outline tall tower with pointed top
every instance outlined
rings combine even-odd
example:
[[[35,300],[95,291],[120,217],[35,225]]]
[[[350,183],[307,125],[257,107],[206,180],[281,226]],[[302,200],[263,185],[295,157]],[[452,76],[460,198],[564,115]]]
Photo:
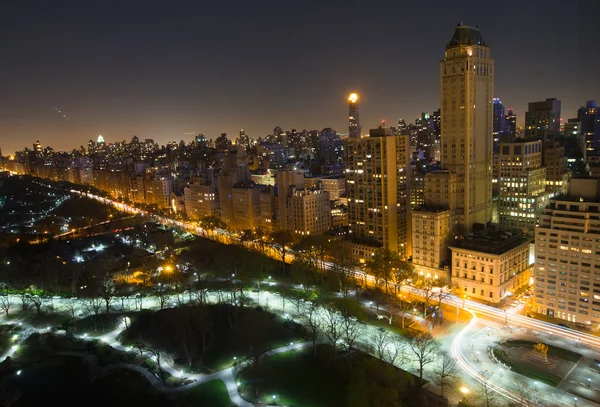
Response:
[[[444,59],[440,61],[441,155],[442,168],[456,174],[456,221],[462,232],[469,232],[490,222],[492,217],[492,171],[494,64],[489,46],[484,40],[478,28],[463,25],[460,23],[455,29],[454,35],[446,47]]]
[[[359,120],[358,101],[358,95],[355,93],[351,93],[348,100],[349,102],[349,138],[360,138],[361,129]]]

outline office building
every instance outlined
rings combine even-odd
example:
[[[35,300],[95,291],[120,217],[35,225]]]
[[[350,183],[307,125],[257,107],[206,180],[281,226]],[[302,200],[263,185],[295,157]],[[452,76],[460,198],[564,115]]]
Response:
[[[532,102],[528,103],[528,110],[525,116],[525,137],[536,137],[545,141],[560,134],[561,101],[560,101],[555,98],[549,98],[544,101]]]
[[[348,203],[349,227],[352,239],[357,242],[369,244],[375,247],[382,246],[399,253],[402,258],[410,257],[410,240],[408,218],[410,181],[409,168],[408,137],[398,135],[394,136],[388,128],[371,129],[367,138],[349,138],[345,141],[346,181],[346,192]]]
[[[452,171],[456,176],[457,204],[456,213],[458,224],[465,233],[491,222],[492,214],[492,135],[494,80],[494,62],[491,56],[491,51],[482,36],[479,29],[459,24],[445,50],[445,57],[440,63],[441,87],[441,139],[442,169]]]
[[[534,269],[535,307],[537,312],[565,321],[590,325],[597,330],[600,320],[600,179],[571,179],[568,193],[552,198],[540,219],[540,225],[536,228],[535,241],[535,265]]]

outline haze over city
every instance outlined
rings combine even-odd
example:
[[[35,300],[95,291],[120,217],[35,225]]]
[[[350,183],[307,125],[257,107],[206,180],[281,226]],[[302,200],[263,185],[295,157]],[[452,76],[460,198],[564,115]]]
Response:
[[[466,2],[459,7],[449,3],[409,4],[398,2],[260,2],[260,7],[250,2],[181,4],[142,2],[97,2],[59,1],[30,4],[15,1],[3,5],[0,14],[0,46],[4,53],[0,73],[3,82],[0,104],[0,142],[4,153],[13,152],[38,140],[57,149],[71,150],[102,134],[108,143],[128,139],[135,135],[162,143],[190,139],[199,132],[213,139],[221,133],[235,134],[243,127],[251,137],[263,137],[279,124],[282,128],[313,129],[332,127],[342,133],[346,133],[346,96],[354,90],[361,95],[361,115],[364,128],[376,127],[382,119],[392,125],[402,118],[411,122],[422,113],[439,109],[439,60],[443,58],[443,46],[457,23],[463,21],[483,28],[497,67],[495,95],[516,112],[521,125],[528,102],[553,97],[562,100],[563,118],[574,117],[577,109],[600,92],[595,69],[600,62],[596,46],[598,5],[594,2],[533,1],[518,4]]]
[[[457,4],[352,1],[343,3],[229,2],[218,4],[41,2],[0,7],[1,93],[0,102],[0,405],[4,406],[293,407],[600,407],[600,108],[598,2],[461,3]]]

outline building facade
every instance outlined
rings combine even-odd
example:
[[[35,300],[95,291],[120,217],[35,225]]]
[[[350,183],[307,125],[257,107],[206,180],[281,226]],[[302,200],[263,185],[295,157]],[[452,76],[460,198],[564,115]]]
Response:
[[[494,62],[491,56],[491,50],[484,40],[478,28],[469,27],[459,24],[456,28],[453,37],[446,47],[445,57],[440,63],[441,87],[441,140],[442,168],[455,173],[457,181],[457,206],[456,213],[458,223],[465,232],[472,231],[474,224],[484,225],[492,220],[492,138],[494,79]]]
[[[463,239],[455,241],[450,248],[452,253],[452,282],[456,295],[463,297],[473,298],[493,303],[499,302],[522,287],[526,286],[530,283],[531,269],[529,262],[530,240],[522,237],[521,231],[500,231],[486,230],[486,231],[468,235]]]
[[[600,179],[572,179],[569,188],[569,193],[552,199],[540,219],[540,225],[536,228],[534,281],[535,293],[535,307],[537,312],[569,322],[591,325],[597,328],[600,323]]]
[[[538,217],[548,202],[551,193],[546,193],[546,168],[542,166],[542,142],[538,140],[521,140],[513,142],[504,142],[500,144],[500,151],[498,156],[499,176],[498,180],[499,188],[499,202],[498,206],[499,218],[499,223],[503,226],[510,228],[517,228],[526,233],[533,233]]]
[[[345,143],[346,179],[346,193],[348,201],[348,211],[349,227],[352,239],[359,242],[387,248],[398,253],[403,258],[410,257],[409,212],[409,169],[408,136],[394,136],[388,128],[370,129],[370,136],[362,138],[348,138]]]
[[[331,229],[332,223],[331,209],[329,193],[319,189],[296,190],[288,200],[288,229],[294,233],[302,236],[323,234]]]

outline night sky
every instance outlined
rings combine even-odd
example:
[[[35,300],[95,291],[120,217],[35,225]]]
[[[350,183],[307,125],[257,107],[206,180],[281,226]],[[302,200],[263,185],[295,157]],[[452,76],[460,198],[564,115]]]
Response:
[[[347,93],[359,92],[362,128],[376,127],[383,118],[391,125],[401,117],[411,122],[423,111],[431,112],[439,107],[439,62],[458,22],[479,26],[486,41],[491,44],[496,66],[495,94],[507,106],[515,109],[522,123],[527,102],[555,96],[563,102],[563,118],[573,117],[587,99],[600,99],[599,10],[598,1],[446,2],[354,1],[317,2],[303,1],[157,1],[151,2],[69,1],[1,1],[0,12],[0,146],[4,154],[29,146],[38,138],[44,146],[70,150],[102,134],[107,142],[129,140],[134,134],[163,143],[194,138],[190,133],[202,133],[212,138],[225,131],[234,139],[242,126],[252,138],[269,134],[276,125],[289,129],[320,129],[328,126],[345,133],[347,129]]]

